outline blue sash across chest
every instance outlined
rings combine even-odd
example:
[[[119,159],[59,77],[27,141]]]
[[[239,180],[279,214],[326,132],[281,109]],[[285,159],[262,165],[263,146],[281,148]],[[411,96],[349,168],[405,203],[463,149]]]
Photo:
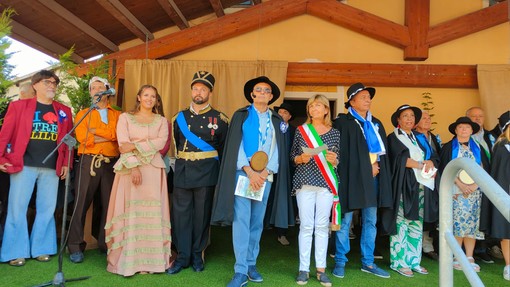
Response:
[[[182,111],[177,115],[176,121],[182,133],[187,140],[196,147],[201,150],[205,152],[211,151],[215,151],[214,147],[213,147],[208,143],[201,139],[190,131],[188,127],[187,123]],[[218,156],[214,157],[214,158],[218,160]]]

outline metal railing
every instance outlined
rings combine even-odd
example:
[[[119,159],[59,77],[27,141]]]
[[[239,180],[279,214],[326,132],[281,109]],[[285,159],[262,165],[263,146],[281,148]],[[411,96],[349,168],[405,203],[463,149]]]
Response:
[[[482,191],[510,223],[510,196],[492,179],[490,175],[473,160],[465,158],[457,158],[449,163],[443,172],[440,184],[440,206],[439,229],[440,234],[439,239],[440,254],[439,269],[439,286],[443,287],[448,286],[453,286],[453,254],[462,267],[463,272],[472,286],[485,286],[472,267],[466,256],[453,235],[452,229],[453,225],[453,216],[452,203],[453,205],[452,191],[455,179],[460,170],[464,169],[478,185]]]

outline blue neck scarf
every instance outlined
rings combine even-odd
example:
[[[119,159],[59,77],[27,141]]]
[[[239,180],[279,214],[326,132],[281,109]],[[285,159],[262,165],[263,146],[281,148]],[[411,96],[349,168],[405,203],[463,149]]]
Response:
[[[248,109],[248,116],[245,120],[242,126],[242,130],[243,148],[248,159],[258,150],[259,146],[259,133],[260,127],[259,118],[255,109],[252,104]]]
[[[481,152],[480,148],[472,138],[470,138],[469,141],[469,147],[475,158],[476,162],[480,165],[481,165]],[[451,158],[452,160],[458,157],[458,156],[460,145],[457,138],[455,137],[452,141],[452,153]]]
[[[370,112],[367,112],[367,118],[366,120],[361,116],[351,107],[349,107],[348,110],[351,114],[354,117],[363,124],[363,129],[369,152],[376,154],[382,154],[386,151],[383,148],[383,144],[380,139],[376,133],[375,128],[372,122],[372,116]]]
[[[425,160],[429,160],[431,156],[432,150],[432,149],[425,135],[421,133],[416,133],[415,136],[420,145],[425,148]]]

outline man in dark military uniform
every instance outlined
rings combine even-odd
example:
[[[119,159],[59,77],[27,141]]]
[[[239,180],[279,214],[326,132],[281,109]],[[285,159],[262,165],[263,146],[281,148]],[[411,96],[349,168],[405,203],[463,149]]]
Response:
[[[173,120],[173,134],[176,151],[172,208],[173,240],[176,246],[178,254],[173,267],[167,270],[167,274],[176,274],[191,264],[194,271],[199,272],[204,270],[204,266],[202,254],[207,245],[209,233],[211,210],[215,186],[217,182],[221,157],[228,127],[228,118],[222,113],[212,108],[209,103],[215,83],[213,75],[205,71],[198,71],[194,76],[191,84],[192,100],[190,106],[176,115]]]

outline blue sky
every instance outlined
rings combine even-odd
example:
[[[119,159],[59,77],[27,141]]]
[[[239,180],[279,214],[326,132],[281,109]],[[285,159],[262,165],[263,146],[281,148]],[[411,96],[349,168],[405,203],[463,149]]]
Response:
[[[57,60],[30,47],[11,38],[10,37],[11,45],[7,52],[10,53],[14,52],[8,63],[16,67],[13,72],[14,77],[20,77],[45,68],[49,67],[48,61],[56,62]]]

